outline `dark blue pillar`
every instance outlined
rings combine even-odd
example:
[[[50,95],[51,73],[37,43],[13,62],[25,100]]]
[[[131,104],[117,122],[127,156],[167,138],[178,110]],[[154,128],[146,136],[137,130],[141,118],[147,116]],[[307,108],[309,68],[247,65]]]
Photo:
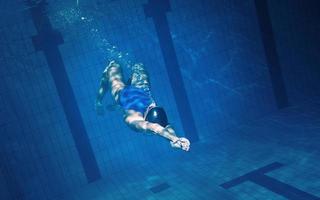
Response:
[[[88,181],[89,182],[95,181],[101,177],[100,173],[86,130],[74,95],[73,90],[68,77],[58,46],[63,43],[63,39],[60,33],[52,28],[49,18],[45,14],[46,10],[45,7],[47,3],[44,0],[32,6],[32,1],[26,1],[31,8],[30,8],[32,19],[36,28],[38,35],[32,38],[34,46],[37,51],[43,51],[57,89],[58,94],[64,110],[68,124],[74,140],[81,161]]]
[[[247,181],[250,181],[261,186],[290,200],[320,200],[320,198],[317,197],[311,194],[305,192],[287,184],[279,181],[273,178],[266,175],[264,174],[272,171],[282,167],[284,165],[283,164],[276,162],[271,164],[253,171],[227,182],[222,184],[221,187],[228,189],[234,187]]]
[[[152,17],[154,22],[162,53],[167,70],[172,89],[173,90],[178,110],[184,131],[186,136],[190,141],[194,142],[198,140],[198,136],[193,117],[190,105],[184,84],[177,58],[172,38],[170,34],[170,30],[166,16],[166,12],[170,11],[170,5],[169,0],[149,0],[147,4],[143,6],[146,17]]]
[[[266,60],[268,67],[274,94],[278,109],[280,109],[288,106],[288,99],[286,90],[282,74],[282,71],[276,47],[276,44],[270,16],[269,11],[267,0],[254,0],[255,4],[258,21],[262,39],[263,44],[265,52]]]

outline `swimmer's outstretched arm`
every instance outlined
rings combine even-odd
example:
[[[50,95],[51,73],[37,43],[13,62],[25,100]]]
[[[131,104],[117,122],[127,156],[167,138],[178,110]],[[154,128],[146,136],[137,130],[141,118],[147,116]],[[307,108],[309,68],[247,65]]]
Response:
[[[184,138],[180,138],[176,136],[173,129],[171,128],[166,128],[156,123],[152,123],[144,120],[144,118],[140,115],[134,112],[131,112],[130,114],[125,117],[125,122],[131,127],[136,130],[138,130],[142,132],[151,132],[155,134],[157,134],[171,141],[171,143],[172,147],[181,148],[186,151],[190,150],[189,149],[190,144],[188,140]]]

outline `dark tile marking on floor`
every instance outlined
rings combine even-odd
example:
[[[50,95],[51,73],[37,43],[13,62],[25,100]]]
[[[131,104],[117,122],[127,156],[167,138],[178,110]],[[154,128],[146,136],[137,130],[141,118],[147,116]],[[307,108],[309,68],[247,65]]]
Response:
[[[101,177],[100,171],[88,137],[78,105],[67,73],[65,67],[63,60],[58,47],[60,45],[64,42],[62,35],[57,31],[53,29],[50,21],[46,13],[46,7],[47,3],[45,0],[38,2],[35,5],[32,0],[27,0],[26,3],[31,7],[30,9],[32,20],[39,35],[32,37],[34,47],[36,51],[43,51],[46,59],[53,79],[55,83],[60,100],[71,132],[86,176],[89,183],[90,182],[95,181]]]
[[[170,184],[169,186],[167,183],[162,183],[158,185],[151,188],[149,189],[154,193],[158,193],[167,189],[170,188]]]
[[[232,180],[222,184],[220,186],[224,188],[225,189],[229,189],[243,183],[243,182],[250,181],[261,186],[290,200],[320,200],[320,198],[308,193],[289,185],[266,175],[264,174],[272,171],[282,167],[284,165],[280,163],[276,162],[275,162],[271,164],[253,171]]]
[[[166,14],[171,9],[169,0],[149,0],[147,4],[144,5],[145,16],[152,18],[154,23],[163,57],[164,61],[168,74],[169,79],[171,84],[170,84],[174,92],[174,95],[177,107],[182,125],[187,138],[192,142],[198,141],[198,134],[195,125],[193,116],[191,110],[190,104],[185,87],[183,83],[184,82],[181,73],[176,53],[170,31]]]
[[[270,16],[269,11],[267,0],[254,0],[255,4],[258,22],[266,58],[267,65],[269,70],[273,91],[277,105],[279,109],[289,106],[288,100],[287,93],[285,86],[281,68],[279,58],[276,47],[276,41],[275,41],[273,29]]]
[[[276,162],[273,163],[266,166],[253,171],[248,173],[244,175],[227,182],[220,185],[222,187],[225,189],[229,189],[230,188],[238,185],[244,182],[249,181],[251,177],[256,175],[257,174],[264,174],[271,171],[275,170],[282,167],[283,165],[283,164]]]

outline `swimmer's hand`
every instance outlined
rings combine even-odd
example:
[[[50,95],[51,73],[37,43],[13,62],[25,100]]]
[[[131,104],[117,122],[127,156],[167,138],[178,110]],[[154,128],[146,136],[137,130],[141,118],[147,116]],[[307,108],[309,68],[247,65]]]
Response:
[[[95,104],[95,109],[98,115],[104,115],[105,114],[105,110],[103,105],[102,102],[98,101],[96,101]]]
[[[174,141],[171,141],[170,143],[173,148],[180,148],[185,151],[189,151],[190,145],[190,143],[188,139],[181,137],[182,138],[178,138]]]

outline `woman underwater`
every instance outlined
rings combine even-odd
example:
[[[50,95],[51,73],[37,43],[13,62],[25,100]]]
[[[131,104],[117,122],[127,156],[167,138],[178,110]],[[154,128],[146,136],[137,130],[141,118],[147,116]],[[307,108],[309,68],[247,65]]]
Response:
[[[123,81],[122,71],[120,65],[113,61],[112,60],[103,72],[95,104],[97,113],[102,115],[104,112],[104,108],[102,101],[108,88],[111,87],[111,93],[116,103],[122,107],[124,111],[124,121],[134,130],[146,133],[152,133],[157,134],[169,140],[172,147],[175,148],[180,148],[183,150],[188,151],[190,147],[190,143],[188,139],[181,137],[177,137],[174,130],[168,122],[166,114],[163,108],[157,106],[151,95],[149,79],[147,73],[142,64],[135,64],[132,69],[133,71],[131,77],[126,85]]]

